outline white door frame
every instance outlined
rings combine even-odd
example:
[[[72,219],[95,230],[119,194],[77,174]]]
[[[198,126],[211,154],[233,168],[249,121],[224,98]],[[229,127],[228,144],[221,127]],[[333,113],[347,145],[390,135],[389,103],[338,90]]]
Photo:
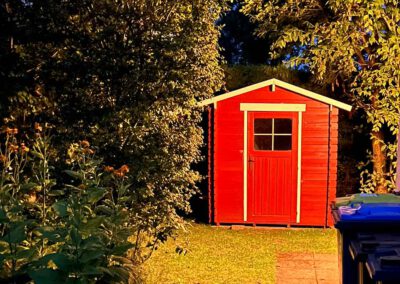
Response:
[[[240,103],[240,109],[244,114],[244,134],[243,165],[244,170],[243,175],[243,182],[244,180],[243,189],[243,221],[246,222],[248,213],[247,203],[248,195],[247,188],[248,190],[248,172],[247,174],[248,168],[248,111],[280,112],[298,112],[298,146],[297,153],[298,151],[297,162],[297,182],[296,186],[297,188],[296,211],[296,223],[300,223],[301,203],[301,162],[302,156],[301,152],[302,148],[302,112],[306,111],[306,104],[283,104],[281,103],[277,104],[255,103]]]

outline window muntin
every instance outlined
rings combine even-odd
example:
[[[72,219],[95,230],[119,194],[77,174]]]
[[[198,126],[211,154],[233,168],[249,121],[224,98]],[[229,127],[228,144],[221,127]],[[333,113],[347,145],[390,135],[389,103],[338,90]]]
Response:
[[[292,149],[292,120],[285,118],[254,118],[254,150],[277,151],[287,151]]]

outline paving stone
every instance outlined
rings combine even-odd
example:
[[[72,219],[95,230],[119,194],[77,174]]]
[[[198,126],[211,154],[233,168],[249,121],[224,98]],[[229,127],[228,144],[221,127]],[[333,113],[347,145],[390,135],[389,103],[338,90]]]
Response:
[[[276,283],[280,284],[284,284],[288,283],[293,284],[305,284],[309,283],[316,284],[338,284],[339,282],[338,263],[337,254],[324,254],[302,253],[282,253],[277,256],[276,273]]]
[[[334,280],[330,280],[318,279],[317,282],[319,284],[337,284],[341,283],[339,281],[339,279]]]
[[[331,270],[338,271],[338,262],[336,261],[329,261],[331,262],[325,261],[315,261],[314,266],[317,269],[327,269]]]
[[[314,268],[314,260],[292,260],[282,259],[277,263],[277,267],[286,268],[304,268],[309,269]]]
[[[281,278],[283,279],[277,279],[276,282],[278,284],[318,284],[317,280],[313,279],[287,279]],[[337,284],[336,282],[335,284]]]
[[[247,228],[243,225],[233,225],[229,228],[232,230],[243,230]]]
[[[312,260],[314,259],[314,255],[311,253],[283,253],[278,256],[278,259],[285,258],[283,259],[294,260]]]
[[[330,254],[318,253],[314,253],[314,259],[317,260],[326,261],[324,260],[329,261],[336,260],[337,262],[338,258],[336,253],[336,255]]]
[[[337,270],[327,269],[317,269],[315,270],[316,274],[317,280],[334,280],[338,281],[339,277],[338,276],[338,272]]]
[[[289,268],[277,267],[277,271],[275,275],[282,276],[282,278],[295,279],[301,278],[302,279],[314,279],[317,277],[313,268],[309,269],[299,268]]]

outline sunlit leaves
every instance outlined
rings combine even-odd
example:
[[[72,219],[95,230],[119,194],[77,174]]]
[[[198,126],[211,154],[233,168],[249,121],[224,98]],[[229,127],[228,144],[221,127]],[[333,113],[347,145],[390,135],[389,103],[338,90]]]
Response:
[[[331,86],[348,96],[356,108],[362,109],[365,113],[372,132],[382,132],[387,126],[393,135],[397,134],[400,106],[400,24],[400,8],[398,2],[389,0],[373,1],[362,0],[356,1],[343,1],[339,0],[324,2],[313,0],[295,1],[297,0],[277,1],[245,0],[243,12],[250,16],[252,20],[258,24],[260,37],[272,31],[278,37],[273,46],[272,56],[277,57],[283,54],[292,54],[292,48],[300,46],[304,49],[296,56],[292,56],[287,62],[292,66],[307,65],[314,76],[320,83]],[[372,180],[369,184],[370,191],[377,185],[375,176],[382,181],[381,176],[385,175],[386,183],[391,183],[393,179],[390,161],[381,163],[374,159],[374,172],[368,176]],[[393,157],[382,147],[393,140],[393,136],[385,138],[382,145],[374,150],[374,156]],[[373,133],[372,139],[377,139]],[[393,187],[385,185],[386,189]],[[363,175],[362,181],[367,180]]]

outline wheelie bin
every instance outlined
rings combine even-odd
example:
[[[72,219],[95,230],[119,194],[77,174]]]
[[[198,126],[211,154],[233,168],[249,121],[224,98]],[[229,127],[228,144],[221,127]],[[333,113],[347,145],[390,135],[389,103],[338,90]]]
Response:
[[[390,199],[391,203],[384,203],[374,202],[381,197],[377,195],[360,198],[360,194],[345,205],[337,206],[333,204],[332,209],[332,213],[335,224],[335,227],[338,231],[339,268],[341,283],[346,284],[352,284],[359,283],[358,274],[359,269],[357,260],[353,259],[350,253],[350,246],[351,242],[356,240],[360,235],[375,234],[379,233],[384,234],[400,234],[400,198],[394,196],[392,201],[390,196],[385,198],[385,202]],[[363,198],[367,199],[364,203]],[[343,202],[343,198],[339,201]]]

